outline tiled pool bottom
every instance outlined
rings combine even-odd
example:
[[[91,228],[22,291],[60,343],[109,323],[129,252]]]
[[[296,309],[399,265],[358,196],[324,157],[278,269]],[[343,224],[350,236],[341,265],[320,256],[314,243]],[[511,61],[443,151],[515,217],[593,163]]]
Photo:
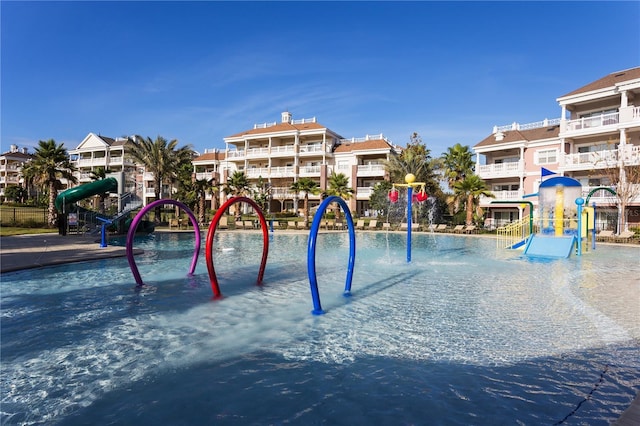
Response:
[[[263,287],[254,287],[260,255],[261,236],[247,233],[221,233],[216,244],[215,262],[224,300],[212,301],[203,256],[193,278],[185,278],[193,248],[193,235],[159,235],[135,244],[147,252],[137,260],[143,277],[151,287],[135,292],[133,276],[123,258],[2,275],[2,424],[116,424],[161,422],[165,424],[555,424],[609,424],[627,407],[640,387],[640,334],[637,321],[640,268],[637,249],[598,246],[596,253],[552,262],[528,261],[517,252],[496,251],[493,240],[435,235],[414,235],[412,264],[405,264],[405,240],[401,234],[359,233],[352,298],[342,298],[349,241],[345,234],[320,235],[317,259],[318,278],[325,315],[314,317],[306,271],[306,235],[274,235]]]

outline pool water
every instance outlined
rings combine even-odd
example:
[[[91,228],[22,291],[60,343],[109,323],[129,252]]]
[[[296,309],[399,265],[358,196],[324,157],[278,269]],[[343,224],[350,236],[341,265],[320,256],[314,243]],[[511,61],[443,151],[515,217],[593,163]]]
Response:
[[[640,249],[631,247],[602,246],[579,257],[555,260],[526,259],[520,251],[497,250],[494,239],[434,234],[413,234],[412,263],[406,263],[406,235],[395,233],[359,233],[351,297],[344,297],[349,238],[346,233],[319,234],[316,261],[319,290],[325,315],[314,316],[307,272],[307,234],[273,234],[263,285],[255,286],[262,250],[262,234],[247,232],[217,232],[213,258],[223,299],[213,301],[203,249],[194,276],[186,277],[193,253],[194,235],[162,233],[136,240],[134,246],[145,251],[135,258],[146,287],[138,289],[125,257],[2,274],[1,304],[2,424],[295,424],[352,425],[356,424],[527,425],[608,425],[624,411],[640,389],[640,323],[636,320],[640,307]]]

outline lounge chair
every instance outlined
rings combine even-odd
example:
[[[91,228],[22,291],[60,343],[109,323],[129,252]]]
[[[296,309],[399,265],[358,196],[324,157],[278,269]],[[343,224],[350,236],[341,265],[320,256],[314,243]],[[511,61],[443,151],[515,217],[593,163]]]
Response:
[[[634,231],[624,231],[619,234],[620,235],[614,236],[614,242],[619,242],[621,243],[626,242],[630,242],[633,237],[634,237],[635,233]]]
[[[240,221],[235,221],[235,229],[242,229],[244,228],[244,224],[242,220],[238,220]]]
[[[453,228],[453,232],[456,233],[462,233],[464,231],[465,225],[457,225]]]
[[[243,223],[244,230],[245,229],[254,229],[254,222],[250,220],[245,220]]]
[[[355,227],[355,229],[360,229],[364,230],[365,225],[365,221],[363,219],[359,219],[356,224]]]
[[[596,234],[596,241],[608,241],[613,239],[614,235],[613,231],[611,230],[603,230]]]
[[[287,224],[287,229],[295,229],[297,228],[296,221],[288,221]]]
[[[445,232],[447,229],[447,224],[438,224],[434,230],[436,232]]]
[[[369,225],[368,223],[367,229],[372,230],[376,230],[377,228],[377,220],[373,219],[374,220],[370,220]]]
[[[332,220],[326,220],[325,223],[325,229],[327,230],[331,229],[332,231],[334,228],[334,221]]]
[[[476,232],[476,226],[474,225],[469,225],[464,228],[463,232],[468,234]]]
[[[382,225],[382,229],[387,231],[391,230],[391,224],[388,222],[384,222]]]
[[[178,220],[179,219],[170,219],[169,222],[169,227],[170,229],[174,227],[179,229],[180,228],[180,224]]]
[[[334,229],[339,230],[343,230],[344,228],[344,223],[341,221],[336,221],[334,225]]]

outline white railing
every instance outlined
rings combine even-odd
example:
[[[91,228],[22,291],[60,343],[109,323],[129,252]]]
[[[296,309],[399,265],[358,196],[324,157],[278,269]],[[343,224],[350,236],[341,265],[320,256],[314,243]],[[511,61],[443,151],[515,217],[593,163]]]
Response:
[[[303,175],[319,175],[321,171],[321,166],[317,165],[315,166],[304,166],[300,167],[300,174]]]
[[[529,123],[524,124],[520,124],[515,122],[511,124],[507,125],[499,126],[494,126],[493,133],[508,131],[513,130],[527,130],[546,127],[552,126],[560,124],[561,120],[559,117],[555,119],[547,119],[540,121]]]
[[[309,145],[301,145],[300,148],[300,153],[311,153],[324,152],[323,148],[321,144],[313,144]]]
[[[265,178],[269,176],[269,168],[265,167],[261,168],[250,168],[245,171],[246,176],[249,178],[257,178],[261,176],[261,177]]]
[[[383,140],[388,142],[388,140],[381,132],[380,134],[374,135],[366,135],[365,137],[355,138],[350,138],[340,139],[341,144],[342,143],[352,143],[363,142],[371,140]]]
[[[617,164],[618,158],[618,150],[604,150],[600,151],[596,151],[580,153],[568,154],[563,155],[565,167],[579,165],[583,165],[607,167]]]
[[[365,173],[384,174],[385,170],[385,166],[381,164],[368,164],[364,165],[359,165],[357,166],[357,170],[358,174],[363,173]]]
[[[373,192],[373,188],[371,187],[357,187],[356,192],[356,197],[359,198],[369,198]]]
[[[3,176],[1,177],[0,178],[0,183],[11,183],[16,184],[20,183],[20,179],[22,179],[18,176]]]
[[[572,120],[568,120],[566,124],[566,131],[572,131],[607,126],[611,125],[615,125],[619,123],[619,112],[603,114],[596,116],[587,117],[583,117],[579,119]]]
[[[277,125],[277,122],[273,122],[269,123],[265,122],[265,123],[258,124],[254,124],[254,129],[259,129],[271,127]]]
[[[292,120],[291,124],[298,124],[315,123],[316,121],[316,117],[311,117],[313,118],[300,119],[296,120]]]
[[[294,198],[296,194],[293,190],[292,192],[289,187],[272,187],[272,189],[271,194],[273,198]]]
[[[235,150],[231,151],[231,150],[227,152],[227,154],[226,158],[228,159],[233,158],[237,158],[244,157],[245,155],[245,151],[243,150]]]
[[[489,177],[511,175],[516,175],[519,173],[524,171],[523,163],[521,160],[516,162],[497,163],[485,165],[480,165],[477,171],[478,175],[482,177]]]
[[[252,149],[247,149],[246,154],[247,157],[261,157],[268,156],[269,154],[269,148],[250,148]]]
[[[292,145],[285,145],[283,146],[275,146],[271,147],[271,155],[284,154],[293,154],[295,151],[295,147]]]
[[[271,167],[271,170],[270,177],[293,177],[294,173],[294,167],[292,166],[283,166],[279,167]]]

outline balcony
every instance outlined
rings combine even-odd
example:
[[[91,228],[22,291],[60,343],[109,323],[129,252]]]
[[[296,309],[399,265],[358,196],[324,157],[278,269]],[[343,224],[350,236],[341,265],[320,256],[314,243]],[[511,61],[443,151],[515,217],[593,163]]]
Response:
[[[269,148],[252,148],[246,150],[246,157],[249,158],[268,158],[269,156]]]
[[[373,187],[357,187],[356,190],[356,199],[360,200],[364,199],[368,200],[373,192]]]
[[[245,174],[247,178],[256,179],[260,177],[265,178],[269,177],[269,169],[268,167],[264,167],[262,168],[250,168],[245,170]]]
[[[482,179],[488,179],[504,177],[519,177],[524,171],[524,162],[521,160],[515,162],[497,163],[479,166],[476,172]]]
[[[275,146],[271,147],[270,152],[271,157],[281,157],[294,156],[295,152],[295,147],[292,145],[287,145],[283,146]]]
[[[245,151],[243,150],[231,150],[227,152],[226,157],[228,160],[235,159],[243,159],[245,156]]]
[[[588,117],[584,117],[577,119],[564,121],[561,125],[561,135],[564,137],[586,135],[614,130],[623,127],[627,128],[640,126],[640,107],[636,106],[621,107],[618,112],[603,114],[596,116]]]
[[[357,165],[357,177],[368,177],[370,176],[375,177],[383,177],[385,174],[385,166],[380,164],[368,164],[364,165]]]
[[[300,152],[300,156],[307,156],[316,155],[324,153],[324,150],[321,144],[310,144],[308,145],[302,145],[301,144],[299,154]]]
[[[605,150],[581,153],[567,154],[561,157],[560,166],[563,171],[587,170],[594,169],[603,169],[617,166],[620,159],[627,166],[640,165],[640,146],[632,145],[626,145],[614,150]]]
[[[524,195],[522,191],[518,190],[511,190],[507,191],[494,191],[490,192],[496,197],[494,198],[483,196],[480,197],[480,205],[487,205],[497,201],[521,201]]]
[[[299,176],[304,177],[319,177],[321,173],[321,166],[317,165],[315,166],[301,166],[299,172]]]
[[[294,177],[295,173],[294,172],[294,167],[292,166],[282,166],[280,167],[271,167],[270,170],[270,177],[274,178],[285,177]]]

